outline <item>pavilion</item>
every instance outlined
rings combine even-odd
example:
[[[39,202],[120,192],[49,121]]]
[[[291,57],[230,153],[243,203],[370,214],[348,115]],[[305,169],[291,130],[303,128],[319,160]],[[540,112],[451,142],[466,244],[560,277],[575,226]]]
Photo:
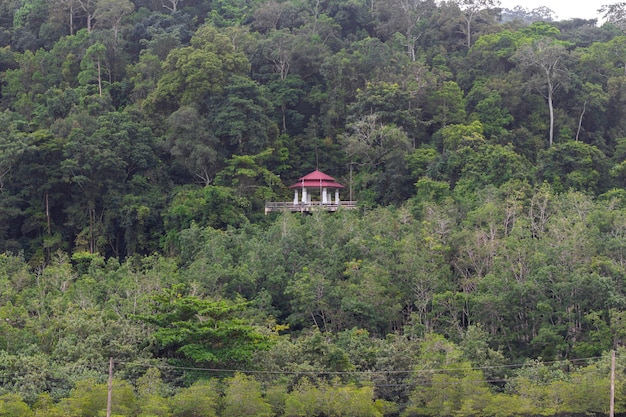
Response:
[[[265,213],[276,211],[309,212],[314,210],[335,211],[340,208],[347,209],[353,209],[357,206],[355,201],[340,201],[339,191],[345,187],[334,179],[334,178],[318,170],[316,170],[300,178],[292,185],[289,188],[294,190],[294,198],[292,202],[267,202],[265,206]],[[313,194],[319,194],[319,201],[312,200]]]

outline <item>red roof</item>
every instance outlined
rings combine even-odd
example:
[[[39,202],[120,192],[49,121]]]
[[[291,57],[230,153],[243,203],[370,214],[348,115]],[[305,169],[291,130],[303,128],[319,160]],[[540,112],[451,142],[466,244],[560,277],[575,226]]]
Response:
[[[288,188],[313,188],[317,187],[338,188],[344,188],[344,186],[340,184],[332,177],[318,170],[316,170],[298,179],[299,180]]]

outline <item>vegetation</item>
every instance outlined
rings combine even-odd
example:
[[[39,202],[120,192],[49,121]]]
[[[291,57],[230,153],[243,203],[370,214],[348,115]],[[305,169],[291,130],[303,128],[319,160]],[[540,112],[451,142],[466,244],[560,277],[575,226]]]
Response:
[[[553,21],[549,9],[499,9],[497,1],[365,0],[188,0],[0,0],[0,416],[100,416],[106,408],[109,357],[115,359],[113,413],[122,416],[440,416],[599,415],[608,412],[610,350],[618,350],[617,412],[625,412],[626,334],[626,10],[624,2],[602,6],[607,23],[588,20]],[[265,200],[291,201],[290,184],[317,167],[352,187],[359,210],[308,215],[262,214]]]

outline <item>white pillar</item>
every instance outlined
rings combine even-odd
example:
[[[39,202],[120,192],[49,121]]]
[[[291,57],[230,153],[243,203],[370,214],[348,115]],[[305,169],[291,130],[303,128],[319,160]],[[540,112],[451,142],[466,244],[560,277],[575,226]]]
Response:
[[[294,205],[298,204],[299,196],[298,190],[297,187],[294,191],[294,199],[293,201]]]
[[[335,204],[338,205],[340,204],[339,194],[339,190],[337,188],[335,191]]]
[[[328,203],[327,194],[327,189],[325,186],[322,190],[322,204],[326,204]]]
[[[307,202],[308,204],[307,195],[307,189],[305,188],[303,188],[302,193],[302,202],[306,204]]]

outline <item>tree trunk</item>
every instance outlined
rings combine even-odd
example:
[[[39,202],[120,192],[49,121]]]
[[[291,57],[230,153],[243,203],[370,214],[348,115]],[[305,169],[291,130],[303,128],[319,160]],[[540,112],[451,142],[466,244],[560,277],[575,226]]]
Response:
[[[45,193],[45,208],[47,223],[47,229],[48,235],[51,235],[51,220],[49,204],[49,194],[47,190]]]
[[[553,88],[551,80],[548,77],[548,97],[549,115],[550,119],[549,136],[549,146],[553,146],[554,130],[554,119],[553,96]]]
[[[70,4],[69,17],[69,23],[70,35],[74,35],[73,15],[74,14],[73,9],[73,5]]]
[[[100,60],[98,60],[97,63],[98,81],[99,92],[99,96],[102,97],[102,88],[101,71]]]
[[[581,130],[582,120],[583,122],[583,117],[585,113],[586,109],[586,100],[583,105],[583,108],[579,118],[578,128],[577,130],[576,137],[575,141],[577,142],[579,139],[579,135]]]

